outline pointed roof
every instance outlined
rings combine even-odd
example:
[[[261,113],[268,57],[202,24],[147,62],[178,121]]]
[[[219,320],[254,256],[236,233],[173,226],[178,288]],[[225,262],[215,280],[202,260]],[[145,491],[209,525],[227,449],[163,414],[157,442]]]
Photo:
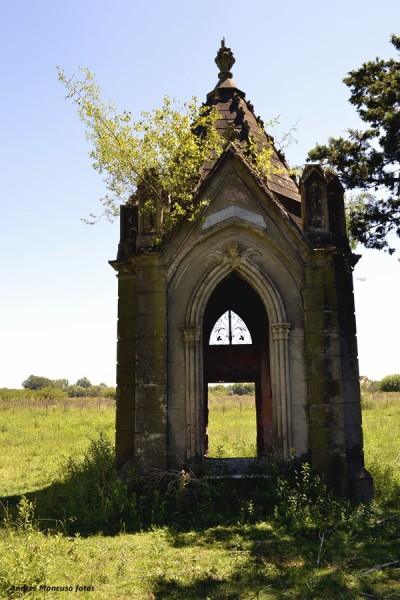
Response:
[[[299,188],[289,173],[289,169],[282,152],[274,146],[273,138],[265,132],[263,121],[255,115],[252,103],[246,99],[245,93],[239,89],[234,81],[231,70],[235,60],[231,49],[225,46],[225,40],[223,39],[215,60],[219,69],[218,82],[214,89],[207,95],[206,105],[215,106],[220,116],[216,123],[217,131],[228,141],[232,141],[240,148],[244,149],[251,137],[255,141],[258,148],[264,147],[272,149],[271,159],[273,167],[273,173],[268,177],[267,186],[284,205],[294,205],[294,211],[298,212],[296,204],[300,202]],[[213,166],[213,161],[203,167],[202,181],[206,176]]]

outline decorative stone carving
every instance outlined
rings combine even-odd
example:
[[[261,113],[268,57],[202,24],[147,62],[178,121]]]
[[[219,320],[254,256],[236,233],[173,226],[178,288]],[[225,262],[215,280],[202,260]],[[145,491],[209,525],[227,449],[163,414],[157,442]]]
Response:
[[[225,245],[224,252],[225,254],[228,259],[229,260],[236,261],[242,254],[241,248],[240,248],[239,244],[235,243],[234,244],[230,244],[226,246]]]
[[[291,327],[291,323],[274,323],[276,324],[271,324],[270,327],[272,335],[272,339],[274,340],[283,339],[288,339]]]
[[[181,327],[182,334],[185,342],[196,341],[200,341],[201,335],[201,328],[200,326],[192,325],[187,325],[189,326],[185,326]]]
[[[245,322],[232,310],[228,310],[217,320],[210,335],[209,345],[235,345],[252,344],[252,340],[250,332]]]
[[[234,57],[231,49],[225,46],[225,38],[223,38],[221,42],[221,47],[218,51],[215,62],[220,70],[219,77],[219,79],[224,78],[231,78],[232,74],[230,70],[235,62],[235,58]]]
[[[239,244],[235,243],[230,244],[226,245],[222,251],[211,252],[208,256],[214,257],[220,262],[227,264],[233,269],[237,268],[239,265],[245,261],[247,261],[253,256],[262,254],[257,250],[249,248],[242,250]]]
[[[329,222],[327,200],[326,192],[327,182],[324,172],[320,165],[311,164],[306,166],[303,173],[300,184],[301,190],[303,209],[304,228],[306,232],[322,232],[329,231]]]
[[[308,209],[308,217],[313,227],[318,229],[323,226],[322,211],[322,192],[321,187],[315,180],[311,185],[309,191],[309,203],[307,207]]]

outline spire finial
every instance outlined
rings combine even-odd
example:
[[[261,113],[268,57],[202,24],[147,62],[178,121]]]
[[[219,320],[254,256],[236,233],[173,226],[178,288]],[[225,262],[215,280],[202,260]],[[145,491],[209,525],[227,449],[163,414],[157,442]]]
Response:
[[[225,46],[225,37],[221,41],[221,46],[216,56],[215,61],[217,65],[220,70],[219,75],[219,79],[232,78],[232,74],[230,70],[235,62],[235,59],[231,50],[231,49]]]

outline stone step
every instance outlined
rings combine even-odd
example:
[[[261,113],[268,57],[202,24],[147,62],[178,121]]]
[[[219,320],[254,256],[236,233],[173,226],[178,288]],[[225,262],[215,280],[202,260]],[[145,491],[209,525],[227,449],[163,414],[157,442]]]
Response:
[[[205,477],[244,477],[259,476],[265,473],[269,461],[267,459],[238,457],[232,458],[217,458],[205,457],[203,463]]]

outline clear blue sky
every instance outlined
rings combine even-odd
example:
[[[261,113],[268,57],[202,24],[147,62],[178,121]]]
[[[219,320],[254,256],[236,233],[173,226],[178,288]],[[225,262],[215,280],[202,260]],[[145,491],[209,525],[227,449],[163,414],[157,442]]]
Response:
[[[195,94],[202,101],[218,80],[214,59],[223,35],[235,54],[234,79],[265,121],[280,115],[280,125],[272,134],[278,138],[298,121],[297,140],[286,152],[290,164],[303,164],[311,146],[358,124],[355,112],[347,101],[348,91],[341,80],[347,72],[370,58],[394,55],[388,38],[400,20],[399,0],[361,0],[326,2],[289,0],[283,3],[258,0],[219,2],[213,0],[191,1],[75,0],[21,0],[2,4],[0,46],[2,89],[0,98],[1,164],[0,192],[1,202],[0,246],[1,300],[0,323],[0,387],[18,387],[31,374],[70,379],[70,383],[85,375],[94,383],[115,384],[117,280],[107,261],[116,257],[119,224],[102,222],[91,228],[79,220],[100,209],[99,199],[106,192],[101,178],[92,170],[83,128],[72,105],[64,99],[64,92],[56,77],[56,64],[72,74],[85,65],[95,73],[106,97],[112,97],[120,108],[131,109],[134,114],[159,107],[165,93],[185,101]],[[377,379],[389,373],[400,372],[399,345],[400,331],[398,314],[400,262],[391,256],[359,249],[363,256],[356,270],[356,299],[361,373]]]

